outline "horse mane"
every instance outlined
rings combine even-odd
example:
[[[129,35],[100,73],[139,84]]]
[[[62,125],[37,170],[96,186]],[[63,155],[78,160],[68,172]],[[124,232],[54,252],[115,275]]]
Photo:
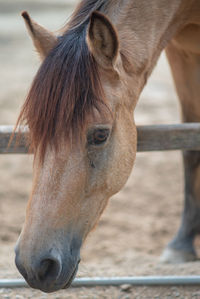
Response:
[[[58,44],[53,48],[45,59],[38,71],[34,79],[17,121],[17,125],[26,124],[29,129],[29,144],[32,151],[39,151],[41,161],[43,161],[45,152],[48,144],[58,150],[61,137],[68,139],[75,135],[81,137],[87,118],[93,112],[95,107],[101,114],[107,107],[100,80],[97,64],[89,50],[86,41],[86,31],[92,11],[99,9],[106,0],[83,0],[76,9],[69,22],[67,23],[65,32],[59,38]]]

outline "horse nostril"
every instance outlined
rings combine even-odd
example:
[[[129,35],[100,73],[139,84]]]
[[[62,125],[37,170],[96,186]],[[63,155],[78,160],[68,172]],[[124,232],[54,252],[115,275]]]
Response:
[[[43,281],[53,280],[57,278],[59,275],[61,271],[61,265],[59,261],[60,260],[53,259],[47,258],[49,259],[45,259],[40,262],[37,273],[38,280],[42,282]]]

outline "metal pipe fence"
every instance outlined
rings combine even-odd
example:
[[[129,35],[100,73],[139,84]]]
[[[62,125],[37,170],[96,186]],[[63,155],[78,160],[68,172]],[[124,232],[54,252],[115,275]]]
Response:
[[[71,287],[86,287],[109,286],[119,286],[123,285],[138,286],[173,286],[177,285],[181,286],[188,285],[186,286],[196,285],[200,285],[200,276],[196,276],[192,275],[193,276],[149,276],[127,277],[96,277],[76,278],[72,283]],[[10,288],[29,287],[25,280],[21,279],[0,279],[0,288]]]

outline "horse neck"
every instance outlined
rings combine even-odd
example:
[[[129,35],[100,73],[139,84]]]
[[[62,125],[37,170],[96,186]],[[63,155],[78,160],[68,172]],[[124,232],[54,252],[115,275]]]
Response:
[[[187,1],[177,0],[176,1],[172,0],[168,1],[164,0],[151,1],[141,0],[118,1],[114,0],[110,0],[102,7],[102,11],[111,19],[117,29],[119,36],[121,53],[129,59],[130,64],[131,64],[135,74],[143,74],[143,85],[144,85],[154,66],[161,52],[177,32],[186,22]]]

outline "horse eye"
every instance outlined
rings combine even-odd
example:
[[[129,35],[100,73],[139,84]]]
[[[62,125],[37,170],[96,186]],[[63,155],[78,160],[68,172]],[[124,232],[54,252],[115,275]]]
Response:
[[[109,136],[110,130],[108,129],[96,129],[96,130],[92,132],[92,133],[88,135],[88,144],[93,145],[99,145],[105,143]]]

